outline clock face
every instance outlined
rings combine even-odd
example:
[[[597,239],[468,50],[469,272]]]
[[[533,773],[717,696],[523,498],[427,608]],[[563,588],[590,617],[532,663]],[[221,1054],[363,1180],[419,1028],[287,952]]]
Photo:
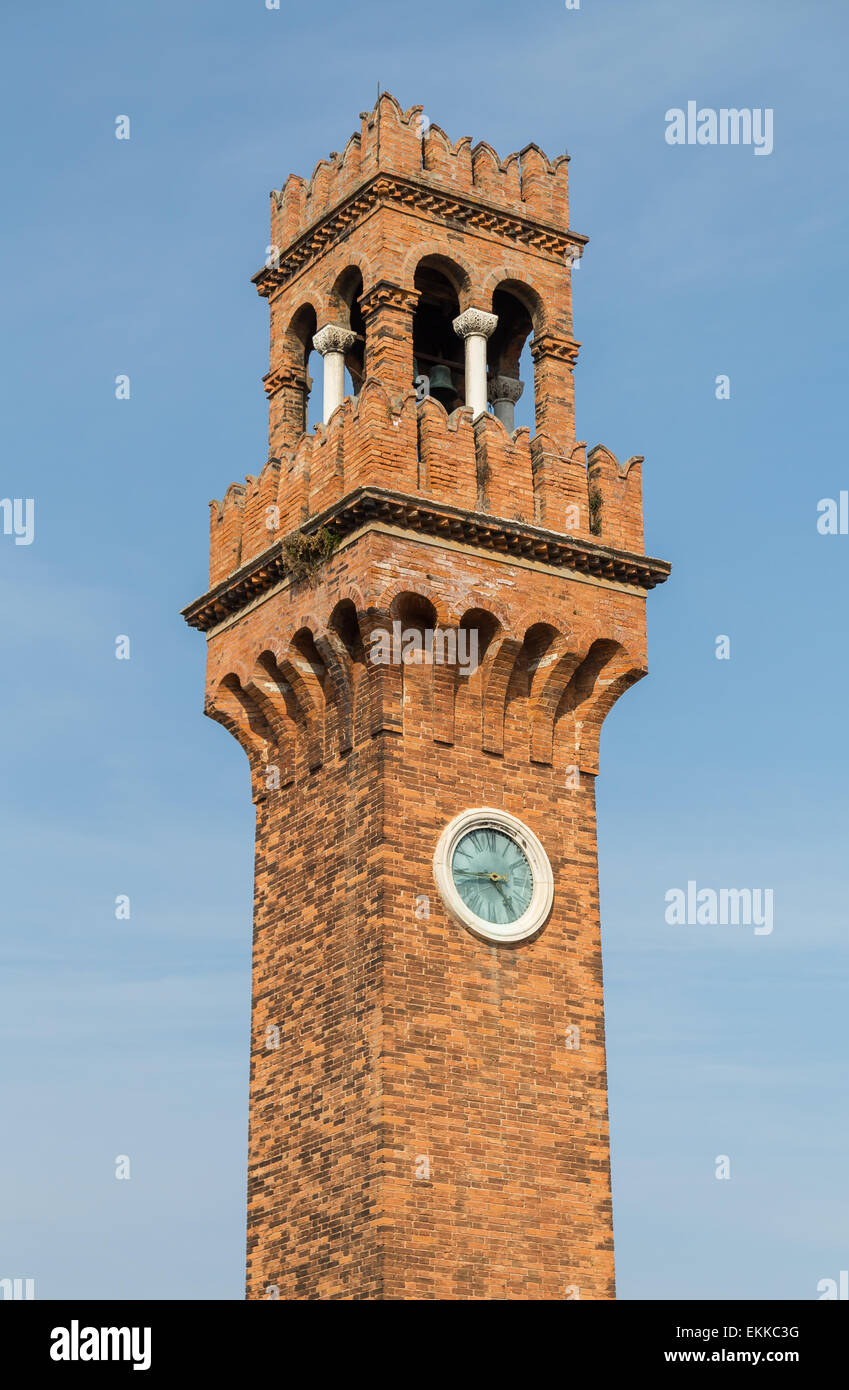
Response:
[[[435,849],[433,864],[434,876],[444,904],[452,918],[477,937],[495,944],[513,944],[531,939],[544,927],[554,903],[554,884],[552,868],[542,843],[530,828],[507,810],[480,806],[459,812],[444,828]]]
[[[531,867],[523,850],[514,837],[503,829],[492,826],[483,826],[470,830],[459,839],[451,859],[451,875],[456,889],[464,904],[476,917],[489,924],[507,925],[515,922],[527,912],[533,896],[534,882]]]

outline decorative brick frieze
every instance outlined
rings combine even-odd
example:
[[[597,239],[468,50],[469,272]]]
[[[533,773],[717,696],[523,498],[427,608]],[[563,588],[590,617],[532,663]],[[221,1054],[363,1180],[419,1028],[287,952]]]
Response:
[[[570,266],[588,240],[580,235],[511,215],[469,199],[446,196],[440,192],[425,190],[411,181],[381,176],[324,217],[323,221],[306,232],[280,256],[277,265],[263,266],[252,278],[260,296],[267,298],[305,269],[342,236],[361,223],[383,202],[477,232],[483,232]]]
[[[555,361],[565,363],[573,367],[577,361],[580,344],[570,339],[558,336],[549,332],[545,332],[533,338],[530,349],[533,360],[536,366],[541,360],[549,358]]]
[[[361,296],[360,308],[364,318],[368,319],[377,311],[386,309],[406,314],[412,314],[420,297],[417,292],[385,280],[380,280]]]

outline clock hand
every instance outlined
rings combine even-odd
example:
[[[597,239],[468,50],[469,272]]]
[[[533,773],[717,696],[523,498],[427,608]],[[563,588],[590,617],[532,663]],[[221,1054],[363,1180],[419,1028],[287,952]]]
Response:
[[[514,914],[516,910],[511,898],[506,895],[500,885],[500,882],[496,881],[495,886],[501,895],[509,911],[514,912]]]

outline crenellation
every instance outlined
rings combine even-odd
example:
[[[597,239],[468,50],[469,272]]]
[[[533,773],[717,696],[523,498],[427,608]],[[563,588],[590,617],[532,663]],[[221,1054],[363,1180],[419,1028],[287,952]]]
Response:
[[[422,106],[414,106],[404,111],[392,94],[383,92],[370,112],[361,113],[361,135],[362,149],[361,170],[363,178],[373,177],[382,169],[411,172],[421,163],[420,144]]]
[[[299,439],[295,448],[288,456],[284,487],[284,475],[281,469],[281,485],[278,498],[281,520],[281,530],[284,535],[303,526],[309,517],[312,473],[312,456],[316,445],[320,443],[322,426],[317,426],[315,434],[305,434]]]
[[[246,488],[243,484],[232,483],[228,488],[221,503],[210,501],[210,588],[224,579],[238,567],[241,561],[243,514]]]
[[[442,404],[433,397],[427,397],[418,407],[418,456],[420,484],[418,490],[425,496],[437,497],[449,503],[474,509],[477,501],[477,459],[471,409],[461,408],[448,414]]]
[[[271,196],[271,245],[281,250],[297,239],[304,225],[304,209],[307,191],[306,181],[298,175],[290,174],[279,192],[273,192]]]
[[[521,196],[531,213],[545,221],[568,226],[568,155],[562,155],[551,163],[546,156],[535,144],[530,144],[520,152],[521,174]]]
[[[589,475],[585,442],[579,441],[565,451],[555,437],[523,427],[510,433],[494,414],[474,415],[468,406],[449,411],[432,395],[418,403],[413,389],[394,399],[379,379],[367,378],[358,397],[346,397],[327,423],[299,436],[295,447],[270,460],[257,480],[229,488],[224,505],[227,521],[217,521],[212,529],[213,567],[219,579],[276,542],[277,534],[265,529],[265,509],[276,503],[281,534],[297,529],[358,487],[374,485],[407,495],[428,497],[503,519],[528,521],[554,532],[588,538],[594,535],[608,545],[642,554],[641,458],[634,457],[621,467],[609,451],[598,445],[591,453]],[[602,501],[590,508],[590,493],[597,491]]]
[[[588,463],[590,492],[597,492],[600,498],[598,535],[607,545],[641,554],[644,550],[642,491],[642,456],[633,456],[620,465],[614,453],[602,445],[596,445],[589,454]]]
[[[303,209],[303,220],[305,225],[309,225],[324,215],[328,207],[338,200],[330,195],[336,192],[335,183],[336,163],[322,158],[316,165],[307,185]]]
[[[504,169],[495,150],[486,142],[480,141],[471,149],[472,181],[475,187],[479,189],[485,198],[496,200],[501,196],[504,185]]]
[[[570,534],[588,536],[590,532],[587,471],[580,444],[565,453],[558,439],[541,433],[531,437],[530,446],[534,480],[535,518],[540,524],[550,529],[565,530]]]
[[[273,457],[267,461],[258,477],[247,476],[242,519],[242,538],[240,550],[240,564],[244,564],[263,553],[275,540],[279,526],[277,507],[281,469],[279,458]]]
[[[444,186],[452,186],[455,190],[470,192],[473,186],[471,150],[471,137],[463,137],[453,144],[439,125],[431,124],[423,142],[423,156],[422,171],[425,178],[429,177]]]
[[[534,521],[533,475],[530,448],[530,431],[526,428],[509,433],[501,421],[491,414],[483,413],[476,418],[474,426],[478,494],[476,504],[477,511],[517,520]]]
[[[503,200],[507,207],[518,213],[521,209],[521,164],[518,152],[513,152],[507,156],[501,165],[503,177]]]
[[[309,180],[290,174],[281,190],[272,193],[272,244],[285,250],[362,187],[381,174],[392,174],[421,185],[423,200],[429,187],[498,207],[503,211],[554,225],[564,230],[568,229],[568,154],[550,160],[534,143],[501,159],[486,141],[473,145],[469,135],[453,141],[439,125],[430,122],[423,131],[423,108],[419,105],[403,110],[392,95],[384,92],[371,112],[361,113],[362,127],[350,137],[343,152],[319,160]]]

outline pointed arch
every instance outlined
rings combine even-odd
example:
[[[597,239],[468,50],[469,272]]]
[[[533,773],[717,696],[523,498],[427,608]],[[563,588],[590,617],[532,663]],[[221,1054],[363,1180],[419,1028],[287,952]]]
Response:
[[[622,693],[644,676],[647,671],[644,659],[628,652],[618,641],[611,639],[595,639],[562,694],[555,720],[555,742],[564,747],[565,761],[577,764],[581,771],[597,775],[601,727],[608,713]]]

